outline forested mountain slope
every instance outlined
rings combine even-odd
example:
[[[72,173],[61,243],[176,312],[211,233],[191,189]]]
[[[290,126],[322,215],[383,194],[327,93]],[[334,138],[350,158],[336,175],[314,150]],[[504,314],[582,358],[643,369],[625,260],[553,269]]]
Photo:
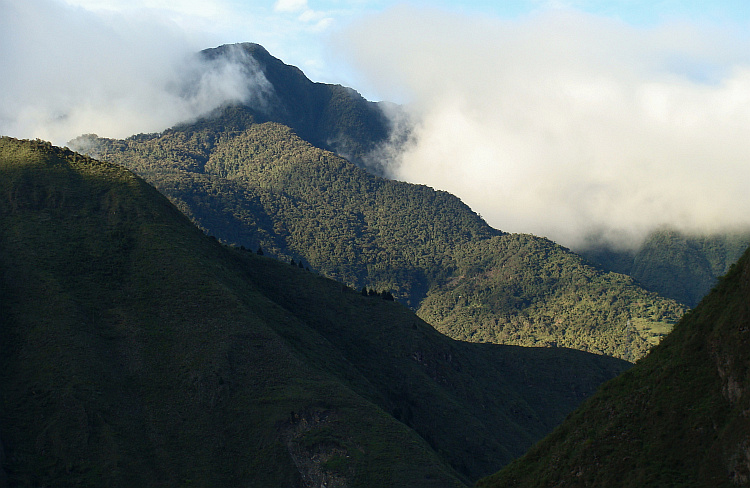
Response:
[[[312,82],[296,67],[287,65],[270,55],[261,45],[249,43],[222,46],[204,51],[200,54],[208,60],[224,59],[246,66],[249,73],[256,65],[274,90],[264,95],[264,103],[253,107],[239,106],[219,114],[208,123],[216,128],[221,127],[243,130],[256,122],[274,121],[290,127],[303,139],[320,148],[329,149],[361,166],[366,158],[368,171],[378,171],[382,163],[367,155],[391,137],[391,124],[382,112],[384,104],[368,102],[352,89],[341,86]],[[647,289],[692,307],[712,288],[716,281],[739,257],[750,242],[750,231],[738,231],[707,235],[690,235],[674,230],[665,229],[654,231],[638,249],[619,250],[605,244],[581,250],[581,254],[610,271],[630,275]]]
[[[443,336],[398,303],[368,296],[290,264],[222,245],[202,233],[163,196],[122,167],[102,163],[43,142],[0,139],[0,486],[319,486],[376,487],[463,486],[501,467],[546,434],[601,383],[626,369],[626,362],[572,350],[459,343]]]
[[[450,279],[437,282],[419,308],[419,315],[444,333],[461,340],[515,344],[530,346],[564,346],[617,356],[632,361],[641,357],[668,332],[683,310],[673,302],[644,291],[628,276],[616,273],[605,273],[570,251],[548,240],[529,235],[506,234],[488,239],[471,242],[456,248],[452,255],[455,268]]]
[[[714,487],[744,486],[750,483],[750,423],[746,414],[750,409],[750,374],[750,249],[694,310],[687,314],[659,346],[626,373],[608,383],[552,433],[522,458],[495,475],[478,484],[482,487],[632,487],[655,486]]]
[[[317,271],[353,286],[388,290],[449,336],[469,340],[514,344],[567,346],[632,359],[639,358],[681,315],[686,308],[640,288],[627,276],[604,272],[584,262],[579,256],[545,239],[529,236],[507,235],[490,227],[455,196],[431,188],[383,179],[366,172],[342,158],[304,142],[289,128],[273,123],[254,124],[243,130],[236,125],[216,124],[208,119],[157,134],[114,140],[86,136],[70,142],[72,146],[130,168],[157,187],[202,228],[223,241],[255,250],[259,247],[280,259],[302,261]],[[230,107],[221,120],[237,113]]]
[[[207,122],[196,127],[181,127],[150,138],[136,137],[121,141],[87,136],[71,141],[71,145],[132,169],[167,195],[188,215],[210,234],[232,244],[265,251],[280,258],[302,260],[331,277],[358,289],[362,286],[392,290],[414,308],[423,298],[429,285],[447,268],[452,248],[460,244],[501,234],[490,227],[458,199],[448,193],[373,176],[342,158],[304,142],[290,128],[274,123],[255,124],[243,131],[218,131]]]

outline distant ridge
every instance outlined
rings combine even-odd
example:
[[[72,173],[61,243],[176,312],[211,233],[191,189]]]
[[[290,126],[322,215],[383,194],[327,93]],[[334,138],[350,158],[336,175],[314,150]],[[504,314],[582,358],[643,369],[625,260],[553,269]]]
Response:
[[[660,229],[650,234],[644,243],[634,250],[617,250],[602,246],[594,246],[581,252],[585,256],[609,270],[630,275],[646,288],[694,308],[716,283],[718,278],[726,273],[731,265],[738,260],[750,243],[750,230],[725,232],[706,235],[696,235],[669,229]]]

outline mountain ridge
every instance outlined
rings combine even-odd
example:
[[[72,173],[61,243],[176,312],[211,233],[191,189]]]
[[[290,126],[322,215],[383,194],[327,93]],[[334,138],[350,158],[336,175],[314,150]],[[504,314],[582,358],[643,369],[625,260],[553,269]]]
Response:
[[[308,81],[299,69],[285,65],[255,44],[231,47],[267,56],[264,73],[293,73],[296,94],[313,87],[299,118],[282,102],[275,112],[235,104],[193,123],[117,141],[88,135],[70,144],[121,165],[103,163],[41,141],[0,140],[0,315],[6,318],[0,328],[0,485],[110,485],[303,486],[465,486],[516,458],[568,416],[548,437],[501,471],[478,482],[478,486],[639,486],[650,485],[727,486],[749,482],[747,411],[747,345],[750,251],[720,280],[714,290],[667,335],[685,307],[642,290],[630,276],[609,272],[547,239],[493,229],[455,196],[426,187],[380,179],[326,149],[337,149],[325,136],[340,131],[358,144],[360,160],[380,139],[359,140],[356,131],[369,116],[360,112],[353,125],[337,123],[347,104],[363,101],[348,94],[346,103],[332,102],[338,89]],[[662,246],[658,243],[636,263],[644,276],[653,276]],[[420,313],[366,292],[367,288],[392,293]],[[636,365],[571,349],[567,346],[637,361]],[[326,106],[328,120],[304,118]],[[124,168],[128,167],[156,186],[158,191]],[[615,377],[588,400],[601,381]],[[545,348],[492,344],[513,342]],[[666,235],[667,244],[682,238]]]

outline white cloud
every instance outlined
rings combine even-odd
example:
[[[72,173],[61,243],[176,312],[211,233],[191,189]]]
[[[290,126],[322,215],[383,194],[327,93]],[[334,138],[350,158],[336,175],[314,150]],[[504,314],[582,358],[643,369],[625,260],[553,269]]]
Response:
[[[247,73],[239,62],[203,63],[194,55],[205,46],[199,36],[192,36],[168,19],[153,11],[122,12],[97,10],[91,11],[49,0],[27,0],[23,2],[0,1],[3,15],[0,19],[0,108],[0,134],[27,138],[40,137],[61,145],[80,134],[93,132],[110,137],[126,137],[135,133],[158,131],[207,112],[228,101],[247,100],[258,102],[268,88],[255,73]],[[255,76],[255,89],[247,82]]]
[[[309,10],[308,4],[307,0],[277,0],[274,6],[274,10],[278,12],[292,12],[290,13],[303,12]]]
[[[309,7],[307,0],[277,0],[274,6],[274,11],[284,13],[296,14],[296,19],[302,24],[301,28],[306,31],[314,33],[320,33],[328,29],[334,22],[334,18],[327,12],[314,10]]]
[[[750,198],[747,191],[750,169],[750,42],[740,34],[708,26],[672,24],[641,30],[609,19],[567,10],[550,11],[513,21],[448,15],[437,11],[400,7],[356,23],[339,37],[337,49],[348,56],[385,99],[406,94],[419,121],[411,145],[391,167],[394,177],[445,189],[459,196],[499,229],[545,235],[575,247],[589,231],[636,239],[654,227],[666,223],[688,230],[716,230],[729,226],[750,225]]]

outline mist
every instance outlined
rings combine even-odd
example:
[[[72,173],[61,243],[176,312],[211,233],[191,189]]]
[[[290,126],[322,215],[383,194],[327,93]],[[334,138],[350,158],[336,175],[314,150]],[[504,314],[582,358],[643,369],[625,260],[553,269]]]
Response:
[[[94,12],[70,6],[54,0],[32,0],[16,1],[0,0],[0,60],[0,134],[21,138],[40,138],[61,145],[83,133],[95,133],[104,137],[124,138],[136,133],[161,131],[178,123],[194,119],[230,102],[262,104],[271,92],[271,85],[238,49],[226,59],[209,61],[198,55],[200,50],[211,46],[207,38],[188,33],[155,11]]]
[[[618,21],[570,10],[550,10],[516,20],[467,16],[422,8],[400,7],[361,20],[339,33],[332,43],[336,52],[359,73],[362,89],[386,99],[403,101],[415,122],[408,141],[387,163],[389,175],[397,179],[424,184],[456,194],[497,229],[545,236],[579,250],[594,239],[623,247],[637,245],[648,232],[665,225],[690,233],[720,232],[750,226],[750,42],[745,34],[720,25],[699,25],[677,22],[637,28]]]

